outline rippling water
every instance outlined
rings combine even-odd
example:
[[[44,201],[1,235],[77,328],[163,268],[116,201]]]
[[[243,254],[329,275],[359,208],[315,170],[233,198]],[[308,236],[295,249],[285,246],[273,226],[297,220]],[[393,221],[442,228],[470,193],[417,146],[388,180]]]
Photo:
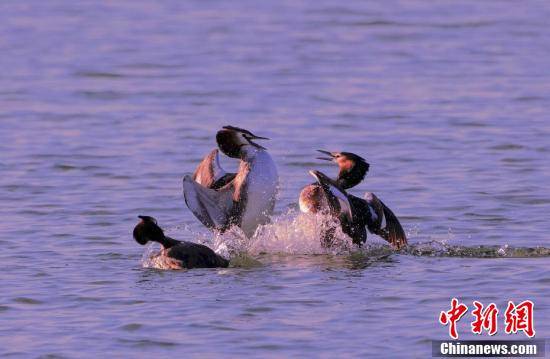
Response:
[[[550,203],[549,80],[550,7],[546,2],[472,1],[308,2],[286,1],[160,1],[74,2],[68,1],[0,2],[0,216],[0,266],[0,355],[80,357],[106,353],[135,356],[218,356],[352,356],[429,357],[432,339],[447,339],[447,329],[436,322],[439,311],[448,309],[452,295],[466,301],[496,302],[503,311],[507,300],[534,300],[537,337],[550,336],[548,231]],[[273,139],[268,145],[282,176],[276,219],[235,268],[216,270],[166,271],[143,267],[143,249],[130,238],[137,214],[152,214],[175,238],[205,242],[220,250],[220,240],[203,230],[182,202],[181,180],[215,144],[213,134],[221,125],[236,124]],[[375,192],[399,215],[413,245],[400,254],[390,255],[380,239],[369,236],[371,247],[366,253],[320,254],[295,210],[299,189],[313,180],[306,172],[313,167],[334,175],[336,169],[314,159],[316,148],[357,152],[371,163],[370,175],[353,193]],[[468,338],[468,320],[459,323],[460,338]]]

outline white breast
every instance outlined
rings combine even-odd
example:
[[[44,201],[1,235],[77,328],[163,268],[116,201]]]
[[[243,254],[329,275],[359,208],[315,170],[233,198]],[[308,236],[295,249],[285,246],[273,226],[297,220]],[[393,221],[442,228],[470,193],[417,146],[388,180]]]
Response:
[[[246,189],[246,206],[242,215],[241,228],[249,238],[255,233],[257,227],[268,222],[274,208],[278,184],[278,173],[274,162],[269,154],[263,150],[254,149],[247,152],[246,160],[250,165],[250,171],[246,180],[247,184]]]

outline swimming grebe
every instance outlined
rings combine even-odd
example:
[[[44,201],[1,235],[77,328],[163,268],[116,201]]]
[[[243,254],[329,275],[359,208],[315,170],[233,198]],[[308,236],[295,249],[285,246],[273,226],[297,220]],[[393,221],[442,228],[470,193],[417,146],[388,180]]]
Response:
[[[140,221],[135,227],[133,231],[133,237],[139,244],[144,245],[150,241],[159,242],[163,248],[161,255],[165,256],[172,259],[171,264],[177,268],[203,268],[228,267],[229,261],[217,254],[207,246],[191,242],[181,241],[165,236],[163,230],[159,227],[155,218],[148,216],[143,216],[139,215]]]

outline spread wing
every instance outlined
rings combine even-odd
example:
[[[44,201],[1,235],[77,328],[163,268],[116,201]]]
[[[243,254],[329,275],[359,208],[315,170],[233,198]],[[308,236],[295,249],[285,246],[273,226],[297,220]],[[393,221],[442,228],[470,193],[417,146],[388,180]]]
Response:
[[[353,218],[351,206],[346,192],[339,187],[335,182],[328,177],[322,173],[318,171],[311,171],[310,174],[315,178],[321,186],[326,195],[330,207],[332,211],[336,213],[342,218],[344,218],[351,222]]]
[[[407,239],[404,231],[399,221],[393,212],[376,196],[372,193],[368,192],[365,195],[365,200],[368,206],[368,212],[365,211],[366,220],[370,232],[378,235],[388,242],[397,249],[404,247],[407,243]]]
[[[337,198],[340,209],[340,214],[351,222],[353,217],[350,203],[348,199],[346,193],[341,190],[337,187],[332,185],[328,187],[330,192],[335,198]]]
[[[183,180],[183,189],[185,202],[191,211],[199,221],[209,228],[223,230],[230,224],[233,207],[233,185],[229,184],[218,190],[207,188],[194,180],[192,176],[186,175]]]
[[[193,180],[206,188],[217,189],[221,188],[234,179],[235,175],[234,173],[227,173],[221,166],[219,162],[219,153],[218,149],[214,149],[205,157],[197,167],[193,176]]]

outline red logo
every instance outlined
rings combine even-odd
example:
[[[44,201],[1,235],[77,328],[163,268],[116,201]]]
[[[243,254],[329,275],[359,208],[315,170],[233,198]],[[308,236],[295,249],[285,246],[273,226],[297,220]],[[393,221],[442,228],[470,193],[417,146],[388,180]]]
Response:
[[[472,311],[472,315],[476,318],[471,324],[471,329],[474,334],[482,334],[482,330],[485,329],[487,330],[489,335],[491,336],[497,333],[497,318],[499,310],[494,303],[490,303],[483,311],[483,304],[477,301],[472,302],[476,308]]]
[[[508,334],[516,333],[519,331],[523,331],[527,336],[531,338],[535,335],[534,325],[533,324],[534,320],[533,316],[534,304],[531,300],[527,300],[522,302],[516,306],[512,301],[509,301],[505,314],[506,326],[504,331]]]
[[[456,327],[456,324],[468,310],[467,306],[463,304],[458,304],[458,300],[456,298],[452,298],[451,305],[451,309],[446,312],[441,311],[439,318],[439,322],[444,325],[449,324],[449,334],[453,339],[457,339],[458,335]]]
[[[534,305],[532,301],[526,300],[516,306],[512,301],[509,301],[505,314],[505,334],[513,334],[522,331],[530,338],[535,336],[534,321]],[[475,334],[481,335],[484,330],[491,336],[496,334],[498,330],[498,325],[497,321],[499,310],[495,304],[491,303],[486,307],[478,301],[473,301],[474,308],[472,312],[474,319],[471,323],[471,331]],[[439,322],[443,325],[449,325],[449,336],[454,339],[458,339],[457,324],[460,320],[469,310],[465,304],[461,303],[456,298],[452,298],[450,311],[440,311]]]

